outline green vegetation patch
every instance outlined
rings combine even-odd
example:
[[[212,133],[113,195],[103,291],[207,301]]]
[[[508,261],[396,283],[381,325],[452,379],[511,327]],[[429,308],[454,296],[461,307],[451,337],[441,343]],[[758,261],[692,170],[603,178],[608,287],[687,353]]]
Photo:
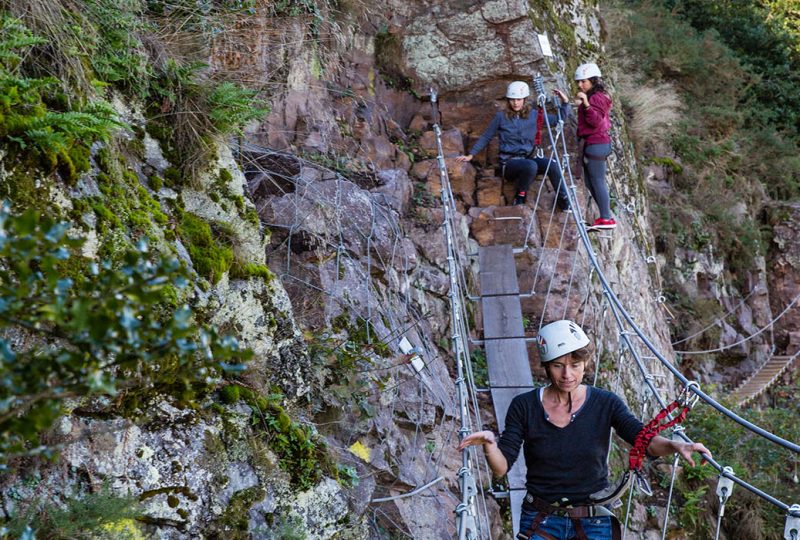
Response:
[[[134,520],[141,516],[142,511],[136,498],[116,496],[111,493],[107,486],[97,493],[88,493],[80,497],[66,499],[57,503],[50,500],[37,500],[28,504],[23,504],[5,525],[11,538],[35,538],[52,539],[85,538],[112,538],[122,540],[136,540],[143,538]]]
[[[242,371],[250,353],[240,350],[236,340],[218,335],[215,329],[197,324],[189,307],[176,305],[177,293],[187,287],[189,272],[177,259],[152,257],[145,243],[126,251],[117,265],[103,259],[98,263],[85,260],[78,255],[84,240],[67,236],[73,225],[40,216],[36,208],[19,215],[12,215],[7,204],[0,207],[0,259],[7,263],[0,267],[0,420],[0,471],[13,465],[13,457],[24,457],[30,452],[53,453],[42,436],[61,413],[66,398],[102,396],[109,398],[106,404],[92,403],[90,409],[111,414],[142,415],[153,398],[167,396],[178,406],[191,407],[215,385],[220,373]],[[15,341],[3,338],[11,328],[36,336],[38,345],[20,350]],[[73,274],[85,275],[81,278],[70,278]]]
[[[178,234],[183,241],[189,253],[196,271],[214,284],[218,282],[226,272],[230,269],[233,262],[233,250],[229,243],[225,245],[216,239],[212,229],[211,224],[194,214],[185,212],[182,217],[177,229]],[[230,243],[230,237],[221,236]]]
[[[693,439],[701,442],[714,451],[714,460],[723,465],[732,465],[737,476],[767,492],[779,495],[779,499],[788,502],[798,500],[800,496],[800,486],[793,481],[797,466],[792,459],[787,459],[787,451],[731,421],[721,421],[720,413],[709,407],[701,406],[695,408],[689,416],[687,426]],[[676,502],[680,509],[680,522],[691,538],[712,537],[717,514],[717,499],[715,495],[717,471],[709,465],[694,467],[686,466],[682,481],[678,487]],[[726,506],[723,526],[729,538],[746,538],[750,537],[781,538],[786,517],[778,508],[749,493],[740,487],[736,487]],[[796,387],[786,394],[779,408],[736,410],[742,417],[772,433],[783,434],[796,433],[798,401]]]
[[[80,174],[89,170],[89,147],[97,140],[108,141],[114,131],[123,126],[109,104],[99,99],[65,99],[58,78],[27,76],[23,69],[23,60],[30,50],[45,44],[46,40],[36,36],[19,20],[4,12],[0,12],[0,139],[7,153],[3,161],[6,170],[21,169],[23,175],[38,169],[46,176],[57,172],[65,183],[74,185]],[[27,194],[18,192],[19,183],[16,190],[7,190],[3,195],[24,198]]]
[[[270,448],[278,457],[280,467],[289,474],[292,483],[297,489],[304,490],[314,486],[326,474],[338,479],[337,468],[331,460],[324,442],[310,425],[305,425],[292,420],[288,412],[278,403],[283,396],[279,394],[260,395],[248,388],[236,384],[232,384],[222,388],[219,395],[224,403],[235,403],[238,399],[246,402],[252,409],[252,425],[264,428],[262,433]]]

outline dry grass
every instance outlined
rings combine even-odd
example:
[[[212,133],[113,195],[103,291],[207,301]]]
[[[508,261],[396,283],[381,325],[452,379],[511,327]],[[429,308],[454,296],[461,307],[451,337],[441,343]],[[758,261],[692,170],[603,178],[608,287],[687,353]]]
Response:
[[[70,0],[0,0],[0,8],[21,20],[34,34],[48,40],[47,46],[37,48],[33,56],[26,59],[27,64],[34,66],[34,71],[44,71],[46,75],[55,77],[76,88],[84,95],[92,95],[91,75],[83,60],[89,54],[84,43],[76,39],[74,34],[68,30],[75,23],[66,14],[79,12],[79,7]]]
[[[676,125],[682,115],[682,103],[674,87],[667,83],[661,83],[656,86],[637,84],[626,76],[617,81],[630,134],[639,148],[643,150],[652,148],[666,142],[674,131]]]

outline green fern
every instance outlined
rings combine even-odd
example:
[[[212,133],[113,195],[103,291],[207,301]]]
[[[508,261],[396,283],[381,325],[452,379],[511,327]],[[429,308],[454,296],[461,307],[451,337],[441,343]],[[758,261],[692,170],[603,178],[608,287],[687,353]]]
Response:
[[[257,98],[257,91],[247,89],[231,82],[226,81],[221,83],[214,88],[208,97],[209,109],[209,117],[215,129],[222,135],[228,135],[239,133],[248,122],[262,118],[269,112],[269,108]]]
[[[59,87],[59,81],[52,77],[35,78],[20,76],[14,71],[24,49],[45,42],[40,38],[36,37],[16,19],[0,15],[0,144],[4,143],[17,151],[38,153],[44,160],[46,173],[53,172],[57,154],[62,154],[61,159],[65,166],[62,170],[73,171],[74,167],[69,165],[68,151],[75,146],[89,146],[96,141],[108,141],[114,131],[125,126],[117,118],[115,111],[107,102],[95,101],[81,108],[77,107],[72,110],[60,111],[49,108],[45,101]]]
[[[9,71],[15,69],[22,58],[18,51],[45,43],[47,41],[42,38],[34,36],[18,19],[10,17],[6,14],[0,14],[0,66]]]

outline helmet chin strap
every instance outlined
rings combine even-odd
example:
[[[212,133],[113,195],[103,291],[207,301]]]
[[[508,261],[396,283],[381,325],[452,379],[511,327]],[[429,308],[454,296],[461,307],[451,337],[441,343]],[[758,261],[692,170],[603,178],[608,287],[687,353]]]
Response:
[[[568,412],[571,413],[572,411],[572,403],[571,390],[568,394],[568,407],[569,405]]]

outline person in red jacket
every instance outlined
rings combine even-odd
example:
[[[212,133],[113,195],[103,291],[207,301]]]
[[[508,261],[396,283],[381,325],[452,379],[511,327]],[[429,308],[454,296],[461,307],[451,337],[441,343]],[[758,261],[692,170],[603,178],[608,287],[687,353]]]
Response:
[[[609,115],[612,103],[601,78],[601,71],[595,63],[585,63],[578,67],[575,74],[575,79],[579,89],[574,102],[578,112],[578,121],[577,134],[580,144],[584,180],[599,209],[600,216],[591,227],[598,229],[612,229],[616,227],[616,223],[611,214],[609,190],[605,179],[606,161],[611,152],[611,143],[609,135],[610,122]]]

